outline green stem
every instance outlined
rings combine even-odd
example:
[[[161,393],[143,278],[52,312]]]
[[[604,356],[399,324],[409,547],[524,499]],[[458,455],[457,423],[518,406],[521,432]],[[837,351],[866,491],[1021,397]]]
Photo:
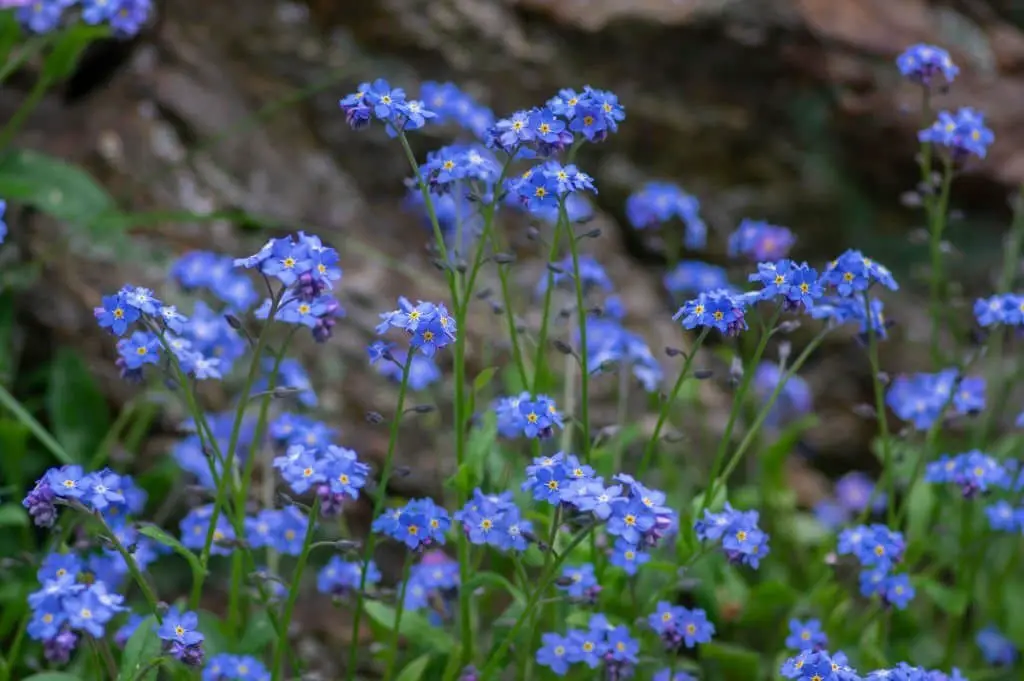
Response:
[[[584,462],[589,465],[591,457],[591,428],[589,412],[589,373],[587,345],[587,318],[584,297],[583,283],[580,274],[578,245],[576,236],[567,215],[564,200],[559,204],[559,223],[563,225],[569,242],[573,268],[573,276],[577,310],[576,314],[579,335],[580,393],[579,399],[583,433],[582,449]]]
[[[394,455],[398,439],[400,425],[403,414],[408,385],[409,376],[414,350],[410,348],[404,365],[400,382],[396,410],[391,425],[388,446],[376,494],[372,516],[373,520],[379,517],[387,497],[387,484],[392,471]],[[347,678],[354,679],[358,657],[359,627],[361,620],[369,566],[376,543],[376,535],[371,531],[367,536],[362,558],[362,570],[359,587],[357,591],[352,630],[352,640],[350,646]]]
[[[669,395],[661,404],[657,421],[651,436],[647,443],[637,474],[639,478],[643,477],[649,467],[663,428],[667,420],[672,407],[689,373],[692,363],[709,332],[709,328],[705,327],[700,333],[688,353],[675,383]]]
[[[866,293],[864,294],[866,321],[868,329],[868,348],[869,360],[872,372],[872,382],[874,394],[876,416],[882,441],[883,464],[884,468],[883,481],[887,496],[887,521],[889,526],[893,528],[896,519],[895,510],[895,474],[893,466],[891,441],[888,424],[884,396],[884,388],[880,379],[881,369],[878,352],[878,338],[871,313],[870,298]]]
[[[383,677],[384,681],[391,681],[394,670],[394,666],[397,659],[397,652],[399,640],[400,624],[404,612],[406,596],[412,562],[412,556],[406,556],[401,579],[401,586],[399,591],[399,595],[395,610],[395,618],[391,634],[391,639],[387,654],[386,671]]]
[[[91,511],[83,505],[77,504],[75,508],[101,526],[115,550],[119,553],[126,564],[130,575],[139,587],[145,598],[158,623],[163,622],[159,607],[159,602],[153,589],[145,578],[134,557],[120,541],[115,533],[100,513]]]
[[[480,674],[480,678],[485,680],[494,678],[499,664],[524,625],[531,617],[535,608],[543,595],[555,580],[558,570],[576,548],[596,526],[592,524],[581,529],[552,564],[543,573],[540,578],[537,590],[532,592],[524,608],[511,629],[498,647],[489,657]]]
[[[308,560],[318,517],[320,499],[318,495],[314,501],[310,514],[302,549],[297,561],[283,616],[280,623],[279,635],[276,639],[272,667],[272,681],[280,681],[283,672],[284,652],[288,645],[288,632],[300,588],[302,576]]]

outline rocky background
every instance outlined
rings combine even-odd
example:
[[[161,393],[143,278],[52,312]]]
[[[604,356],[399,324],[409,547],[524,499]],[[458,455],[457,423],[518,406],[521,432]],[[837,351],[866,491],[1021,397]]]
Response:
[[[914,186],[920,92],[900,80],[892,60],[908,43],[931,42],[948,47],[963,70],[953,89],[935,103],[941,107],[973,106],[985,112],[997,138],[988,159],[969,168],[954,186],[953,206],[962,216],[950,228],[952,268],[965,285],[953,291],[965,300],[990,287],[1010,213],[1007,198],[1024,179],[1024,5],[1008,0],[521,0],[310,0],[303,4],[265,0],[163,1],[154,27],[133,43],[96,46],[65,90],[49,96],[17,142],[86,165],[126,211],[245,211],[249,220],[183,220],[173,217],[133,228],[127,244],[109,224],[88,231],[26,213],[10,220],[21,259],[42,263],[43,277],[20,302],[22,362],[44,363],[59,347],[71,345],[92,359],[111,402],[120,405],[135,393],[112,370],[112,342],[95,328],[90,310],[102,295],[128,280],[160,287],[167,260],[195,247],[237,254],[251,252],[266,238],[265,225],[313,230],[342,251],[345,274],[342,296],[350,314],[326,350],[308,354],[326,417],[341,426],[345,443],[372,460],[382,455],[387,435],[364,421],[366,410],[387,411],[394,397],[363,360],[378,310],[389,309],[398,294],[441,300],[443,279],[429,266],[422,223],[400,207],[407,168],[395,144],[379,133],[350,131],[336,101],[361,81],[382,75],[414,92],[419,80],[455,81],[500,114],[541,103],[561,87],[591,85],[617,92],[629,115],[618,136],[581,155],[580,164],[597,178],[600,237],[586,243],[623,293],[630,326],[644,334],[653,348],[684,344],[660,283],[665,263],[656,240],[630,230],[624,219],[624,198],[645,179],[672,179],[700,198],[713,245],[707,260],[724,263],[724,239],[743,216],[789,225],[800,238],[795,255],[818,263],[852,245],[891,265],[905,286],[888,304],[899,325],[882,361],[891,372],[928,368],[918,342],[926,326],[918,293],[927,270],[919,234],[922,216],[899,199]],[[869,400],[870,381],[863,351],[845,338],[821,350],[806,370],[823,423],[801,446],[829,474],[874,465],[867,447],[876,425],[854,415],[852,407]],[[396,483],[399,491],[436,492],[451,467],[446,442],[412,434],[399,454],[413,472]],[[483,304],[470,325],[472,374],[506,343],[504,329]],[[516,279],[528,291],[543,270],[534,244],[517,237]],[[725,368],[702,386],[713,429],[729,399]],[[828,490],[825,477],[794,464],[794,481],[807,504]],[[29,72],[0,94],[0,120],[9,117],[31,83]],[[168,439],[156,434],[145,448],[153,456],[166,454]],[[426,135],[417,142],[420,154],[444,142]],[[209,404],[227,406],[225,395],[210,393]],[[167,433],[181,414],[166,414]],[[597,411],[596,425],[613,416]],[[803,330],[792,338],[799,351]]]

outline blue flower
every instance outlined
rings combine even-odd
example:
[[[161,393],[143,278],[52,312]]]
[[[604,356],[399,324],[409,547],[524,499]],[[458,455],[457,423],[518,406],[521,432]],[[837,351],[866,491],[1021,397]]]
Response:
[[[646,229],[665,223],[677,218],[684,223],[684,245],[690,249],[702,249],[706,244],[707,227],[699,215],[700,205],[696,198],[686,193],[676,185],[665,182],[650,182],[627,198],[626,209],[627,218],[635,229]]]
[[[705,611],[701,609],[695,609],[691,610],[681,606],[674,606],[664,601],[657,603],[656,612],[648,616],[648,623],[651,627],[661,638],[668,650],[678,650],[684,643],[687,648],[692,648],[699,643],[708,643],[716,631],[714,625],[708,621]]]
[[[198,616],[192,611],[181,611],[177,609],[171,609],[164,615],[162,623],[156,629],[157,634],[160,639],[173,643],[178,643],[184,646],[196,646],[204,640],[203,634],[198,631]]]
[[[656,518],[654,513],[638,499],[632,499],[626,503],[617,505],[609,519],[606,530],[609,534],[619,537],[626,542],[638,546],[645,534],[654,527]]]
[[[120,476],[107,469],[88,475],[83,481],[87,489],[82,498],[85,503],[95,509],[102,511],[112,504],[123,504],[125,499],[121,489],[121,480]]]
[[[375,118],[387,122],[392,122],[399,111],[398,106],[406,101],[405,91],[399,88],[393,89],[386,80],[379,78],[372,83],[366,95],[367,101],[372,108]]]
[[[898,290],[898,285],[888,268],[865,256],[858,250],[848,250],[829,264],[821,277],[821,283],[834,289],[840,297],[850,297],[865,291],[873,284],[877,283],[891,290]]]
[[[67,575],[76,578],[83,569],[82,560],[75,553],[63,553],[51,552],[44,558],[37,573],[37,578],[40,583],[44,583],[48,581],[58,579]]]
[[[583,663],[591,669],[596,669],[607,651],[606,632],[601,630],[589,629],[584,631],[576,630],[570,631],[567,638],[569,643],[567,653],[570,663]]]
[[[156,335],[148,332],[136,331],[129,337],[121,340],[116,344],[120,359],[127,370],[139,370],[146,364],[158,364],[161,348],[160,342]]]
[[[994,295],[988,298],[981,298],[976,301],[974,307],[974,314],[980,326],[987,327],[999,324],[1014,326],[1024,325],[1024,296],[1010,293]]]
[[[881,300],[872,297],[869,302],[870,310],[870,323],[868,317],[868,311],[865,306],[864,294],[857,294],[851,297],[825,297],[808,312],[812,318],[828,320],[832,325],[837,326],[856,322],[861,339],[867,338],[869,333],[874,333],[877,339],[882,340],[887,339],[888,324],[884,315],[884,306]]]
[[[887,502],[885,493],[875,492],[875,482],[863,472],[854,471],[844,475],[835,483],[835,495],[841,507],[850,512],[860,514],[871,501],[873,512],[880,512],[886,508]]]
[[[553,633],[543,633],[542,638],[542,647],[536,652],[536,660],[539,665],[547,667],[558,676],[564,676],[569,670],[569,661],[567,657],[569,650],[569,642],[560,635]]]
[[[928,87],[932,84],[933,80],[940,76],[948,83],[952,83],[959,71],[946,50],[932,45],[924,44],[916,44],[909,47],[897,57],[896,63],[901,74],[912,81]]]
[[[726,335],[737,335],[747,328],[744,316],[748,301],[724,288],[700,293],[698,297],[684,304],[675,314],[672,320],[681,320],[682,326],[687,329],[702,328],[713,328]]]
[[[61,466],[63,467],[49,469],[45,474],[44,479],[55,495],[62,498],[68,498],[81,499],[89,490],[89,479],[81,466],[73,465]]]
[[[789,623],[789,629],[790,633],[785,642],[786,647],[797,650],[816,649],[824,649],[827,645],[827,637],[821,629],[820,621],[816,619],[811,619],[804,622],[792,618]]]
[[[999,461],[977,450],[973,450],[951,458],[944,455],[937,460],[926,465],[925,480],[934,483],[951,483],[960,487],[964,498],[970,498],[987,491],[993,487],[1008,489],[1012,484],[1012,477]]]
[[[769,551],[767,534],[758,527],[759,515],[757,511],[738,512],[727,503],[722,513],[714,513],[706,509],[703,518],[695,522],[694,527],[697,538],[701,541],[722,541],[722,547],[727,558],[733,563],[747,565],[756,569],[760,561]]]
[[[100,327],[109,329],[114,335],[123,336],[129,325],[133,323],[139,318],[140,314],[138,309],[127,304],[122,295],[118,294],[111,296],[104,296],[102,300],[102,307],[95,308],[94,314]]]
[[[6,210],[6,201],[0,198],[0,245],[4,242],[8,233],[8,228],[4,218]]]
[[[610,559],[611,564],[621,568],[629,575],[632,576],[636,574],[640,566],[646,563],[650,560],[650,555],[637,549],[638,548],[634,545],[619,538],[615,544]]]
[[[941,111],[935,123],[931,127],[921,130],[918,135],[919,141],[929,143],[946,149],[954,160],[963,159],[970,155],[985,158],[988,146],[994,142],[994,133],[984,125],[984,115],[968,107],[959,109],[954,115],[947,111]]]
[[[578,259],[578,273],[581,285],[585,292],[591,289],[599,289],[609,293],[613,290],[614,286],[604,269],[597,260],[587,255],[581,255]],[[570,256],[554,264],[554,270],[550,270],[542,276],[538,282],[535,293],[539,296],[545,293],[547,289],[549,276],[553,284],[572,283],[576,275],[576,269]]]
[[[989,525],[993,530],[1013,533],[1020,532],[1024,527],[1024,509],[1015,509],[1006,500],[1000,500],[986,507],[985,512],[989,521]]]
[[[561,578],[556,582],[556,586],[567,593],[571,598],[581,600],[590,600],[600,589],[594,571],[594,566],[590,563],[586,563],[576,566],[567,566],[563,568]]]
[[[202,674],[202,681],[270,681],[271,675],[262,662],[251,656],[222,653],[213,656],[207,661]]]
[[[87,633],[96,638],[102,638],[105,634],[105,625],[119,611],[101,599],[106,593],[102,586],[97,584],[65,599],[63,606],[71,628]]]
[[[804,379],[797,375],[793,375],[783,385],[765,421],[770,425],[779,426],[788,423],[810,412],[812,408],[812,395],[810,387]],[[758,365],[753,378],[752,385],[756,396],[760,402],[765,403],[781,382],[784,374],[782,367],[775,363],[766,361]]]
[[[898,574],[887,577],[882,588],[884,590],[883,597],[884,601],[899,610],[904,610],[915,595],[915,590],[911,584],[909,578],[906,574]]]
[[[180,522],[181,540],[182,544],[188,548],[199,550],[204,548],[207,534],[213,513],[213,507],[211,503],[190,511]],[[219,513],[213,535],[213,543],[211,549],[211,555],[228,555],[232,554],[232,549],[224,544],[235,539],[235,533],[229,522],[223,515]]]
[[[435,543],[444,544],[446,531],[450,525],[450,520],[446,510],[437,506],[429,499],[416,499],[407,503],[404,507],[388,511],[373,522],[373,531],[387,535],[403,543],[411,550],[415,550],[427,547]]]

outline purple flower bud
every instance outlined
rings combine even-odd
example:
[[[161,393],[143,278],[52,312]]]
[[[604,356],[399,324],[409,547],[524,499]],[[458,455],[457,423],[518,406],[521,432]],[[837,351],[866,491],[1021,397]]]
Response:
[[[175,641],[171,643],[169,650],[170,654],[181,661],[187,666],[198,667],[202,666],[204,659],[204,653],[201,641],[197,644],[189,646],[184,645],[179,642]]]
[[[71,655],[75,649],[78,641],[77,635],[69,629],[64,629],[52,639],[44,641],[44,657],[50,662],[56,665],[66,665],[70,660]]]
[[[57,510],[54,504],[55,494],[44,478],[38,482],[33,490],[29,492],[22,503],[26,509],[36,526],[46,528],[52,527],[56,519]]]
[[[480,678],[478,670],[472,665],[471,665],[464,668],[461,673],[459,677],[459,681],[479,681]]]
[[[340,493],[333,493],[327,484],[318,485],[316,492],[320,500],[320,515],[325,518],[334,518],[339,517],[342,513],[345,496]]]

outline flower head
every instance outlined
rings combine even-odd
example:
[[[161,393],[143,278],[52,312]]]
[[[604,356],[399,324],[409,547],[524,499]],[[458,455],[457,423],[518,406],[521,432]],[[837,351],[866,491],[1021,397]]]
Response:
[[[916,44],[909,47],[897,57],[896,63],[901,74],[910,80],[928,87],[938,78],[942,78],[946,84],[952,83],[959,71],[946,50],[932,45],[924,44]]]

